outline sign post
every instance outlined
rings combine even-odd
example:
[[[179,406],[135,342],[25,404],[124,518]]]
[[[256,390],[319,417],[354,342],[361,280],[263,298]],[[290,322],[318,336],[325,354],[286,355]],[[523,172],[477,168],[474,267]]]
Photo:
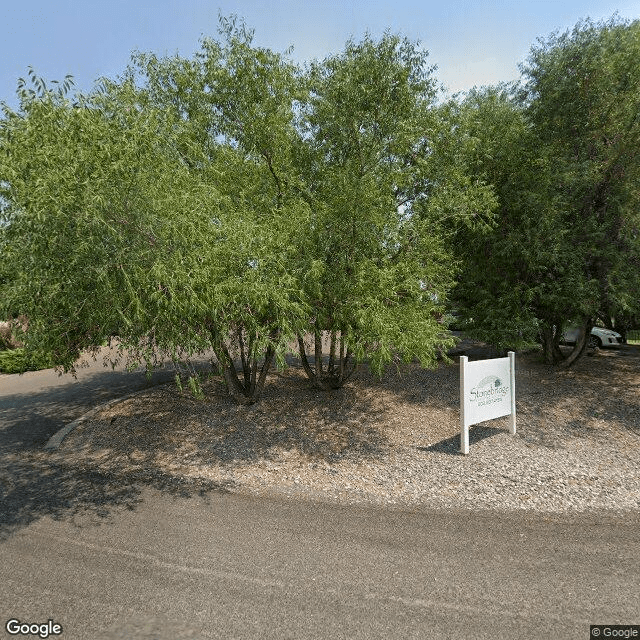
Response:
[[[469,362],[467,356],[460,356],[460,409],[461,431],[461,454],[469,454],[469,426],[510,414],[509,429],[511,434],[516,434],[515,378],[515,352],[508,352],[509,357]]]

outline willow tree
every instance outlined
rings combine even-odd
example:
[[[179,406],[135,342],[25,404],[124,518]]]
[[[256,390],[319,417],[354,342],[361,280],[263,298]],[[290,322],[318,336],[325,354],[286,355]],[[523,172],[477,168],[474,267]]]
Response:
[[[360,43],[348,42],[343,52],[310,66],[308,74],[311,97],[300,113],[304,144],[297,155],[306,178],[304,195],[312,210],[309,232],[299,243],[302,261],[307,265],[303,286],[313,310],[308,321],[313,336],[314,364],[309,363],[303,333],[297,336],[303,365],[316,386],[321,388],[340,387],[364,358],[377,373],[395,357],[419,360],[425,367],[433,363],[447,343],[446,333],[438,319],[456,270],[455,259],[447,252],[443,236],[444,220],[487,212],[492,202],[485,188],[470,181],[452,153],[450,123],[436,103],[438,93],[427,53],[414,43],[388,33],[377,42],[367,36]],[[327,368],[323,362],[323,336],[329,340]]]
[[[151,54],[136,54],[126,80],[138,88],[139,105],[150,105],[174,118],[175,152],[182,158],[189,173],[221,195],[225,205],[214,215],[219,238],[199,269],[202,277],[193,287],[203,313],[188,318],[192,326],[215,353],[231,394],[244,403],[258,400],[269,369],[276,357],[283,361],[286,345],[301,328],[308,312],[297,274],[298,265],[291,254],[297,238],[304,234],[309,208],[299,194],[299,176],[291,152],[300,135],[294,125],[295,103],[303,97],[303,84],[297,69],[284,55],[253,45],[253,32],[233,18],[221,18],[220,40],[205,38],[195,58],[158,58]]]
[[[150,363],[153,359],[148,336],[157,335],[168,349],[177,347],[186,335],[178,336],[173,324],[197,311],[198,299],[192,295],[190,276],[198,271],[199,245],[216,233],[211,214],[219,209],[220,195],[196,182],[174,150],[170,128],[163,127],[164,136],[157,135],[165,115],[150,108],[140,109],[122,99],[105,95],[92,99],[78,94],[72,102],[63,92],[48,90],[43,82],[38,93],[20,92],[20,107],[15,112],[4,105],[0,128],[0,168],[4,227],[2,235],[2,292],[0,303],[7,312],[24,314],[28,320],[25,350],[47,354],[55,364],[71,371],[82,351],[99,345],[112,334],[120,336],[124,344],[140,350]]]
[[[640,55],[640,21],[625,21],[614,18],[595,24],[588,20],[578,23],[572,30],[554,34],[534,47],[523,69],[525,82],[523,96],[529,118],[552,160],[554,198],[562,218],[562,224],[574,254],[582,257],[579,272],[574,275],[573,316],[557,319],[578,321],[582,328],[581,343],[586,344],[591,326],[599,313],[604,315],[637,313],[639,304],[637,293],[640,286],[640,193],[637,186],[640,181],[640,96],[640,68],[637,62]],[[546,318],[543,330],[550,340],[557,340],[558,323]],[[548,347],[547,351],[557,360],[557,350]]]

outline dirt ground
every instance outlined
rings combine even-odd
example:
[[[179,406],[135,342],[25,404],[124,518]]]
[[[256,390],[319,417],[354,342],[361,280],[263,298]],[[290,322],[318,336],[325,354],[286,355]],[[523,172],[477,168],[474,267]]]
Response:
[[[212,377],[203,384],[204,399],[198,400],[171,384],[149,390],[102,411],[68,435],[58,453],[67,459],[108,468],[139,468],[160,467],[173,473],[199,474],[216,469],[224,475],[240,468],[244,474],[273,478],[273,469],[286,475],[294,472],[304,483],[304,474],[348,462],[365,467],[382,463],[391,453],[409,448],[459,448],[459,366],[456,361],[429,371],[413,364],[390,367],[379,381],[363,366],[342,389],[324,393],[313,389],[300,366],[291,366],[283,371],[270,374],[260,404],[241,407],[228,397],[220,378]],[[625,345],[616,349],[600,350],[594,357],[585,357],[571,369],[561,372],[542,363],[539,353],[518,354],[516,360],[516,393],[519,436],[533,446],[560,448],[568,439],[583,438],[595,443],[616,440],[622,446],[640,446],[640,347]],[[491,421],[491,430],[506,429],[506,418]],[[476,347],[476,357],[483,352]]]

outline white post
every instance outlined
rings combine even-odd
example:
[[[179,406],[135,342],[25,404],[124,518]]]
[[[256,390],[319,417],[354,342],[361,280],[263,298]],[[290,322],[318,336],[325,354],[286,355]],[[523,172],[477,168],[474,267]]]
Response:
[[[469,430],[466,422],[465,409],[466,400],[464,396],[465,388],[465,374],[468,357],[466,356],[460,356],[460,421],[461,425],[460,448],[460,452],[465,455],[469,455]]]
[[[510,368],[510,384],[511,406],[511,412],[509,424],[511,434],[516,434],[516,412],[515,389],[515,354],[512,350],[508,352]]]

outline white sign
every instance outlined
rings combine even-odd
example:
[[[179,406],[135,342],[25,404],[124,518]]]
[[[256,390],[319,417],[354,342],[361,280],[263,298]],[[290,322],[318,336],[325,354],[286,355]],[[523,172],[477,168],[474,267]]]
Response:
[[[515,379],[515,352],[508,352],[508,357],[470,362],[467,356],[460,356],[460,401],[461,423],[461,452],[465,455],[469,453],[469,426],[506,415],[510,415],[510,430],[511,434],[516,434]]]

